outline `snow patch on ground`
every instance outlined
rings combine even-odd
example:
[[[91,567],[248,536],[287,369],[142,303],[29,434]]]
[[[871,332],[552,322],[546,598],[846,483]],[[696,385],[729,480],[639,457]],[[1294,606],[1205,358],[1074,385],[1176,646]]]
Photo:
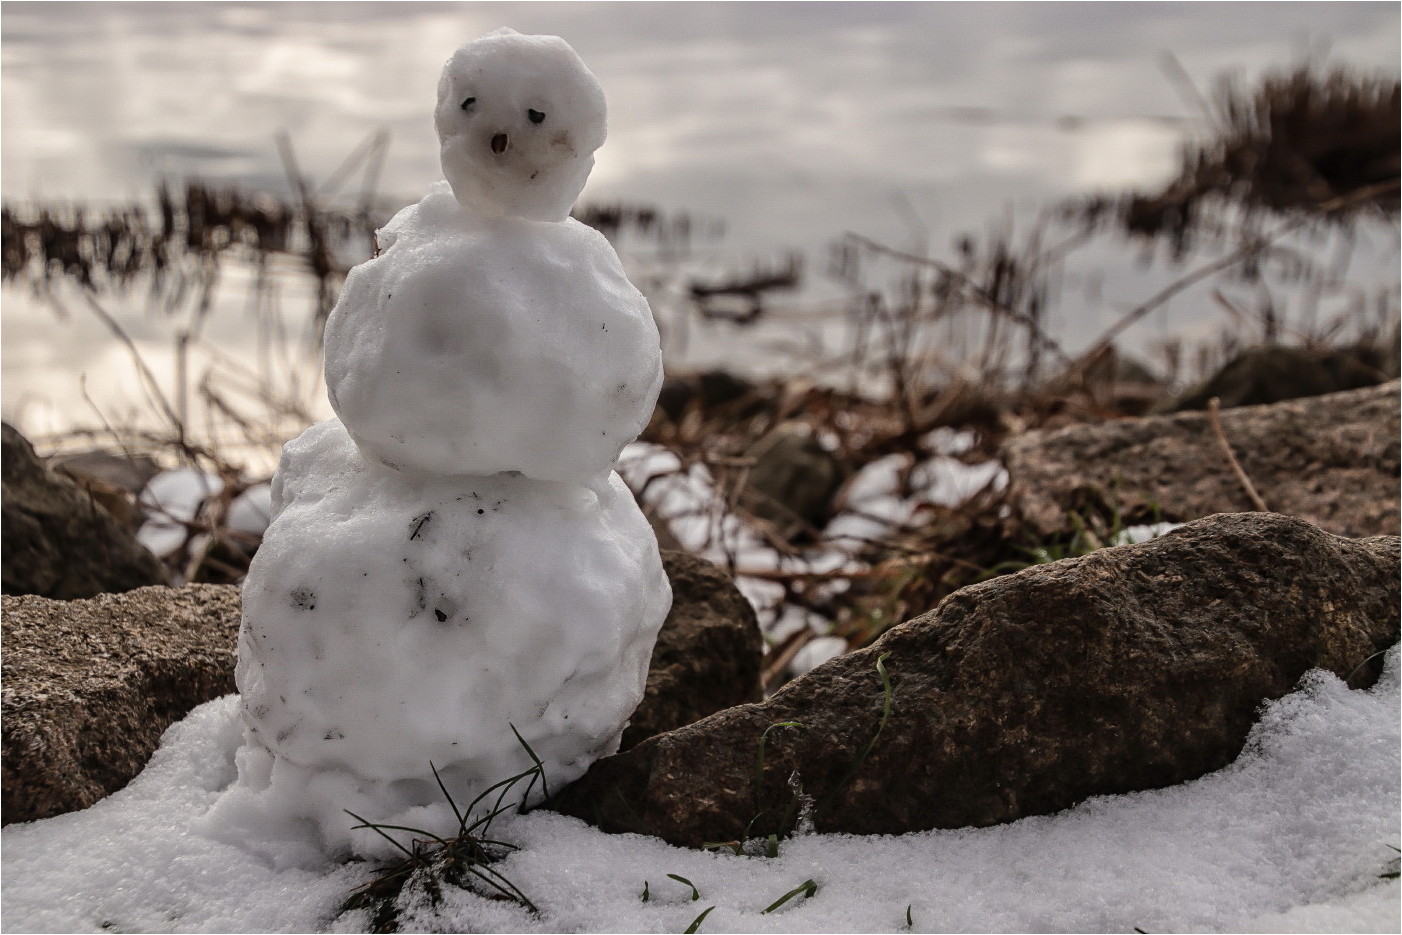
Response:
[[[194,522],[205,501],[218,495],[223,491],[224,482],[220,477],[191,468],[182,468],[159,473],[149,481],[139,497],[140,506],[149,513],[150,517],[137,532],[137,540],[158,557],[164,557],[174,552],[187,542],[189,524]]]
[[[1091,799],[1068,811],[1001,826],[878,837],[808,834],[783,843],[776,859],[683,850],[637,835],[606,836],[577,820],[542,811],[518,817],[494,830],[522,849],[497,866],[541,908],[541,916],[464,892],[454,892],[436,915],[421,907],[404,916],[405,930],[533,932],[677,932],[712,905],[701,932],[847,932],[904,930],[907,906],[916,931],[1380,931],[1399,930],[1398,884],[1381,880],[1399,837],[1398,649],[1392,649],[1382,681],[1368,691],[1350,691],[1332,674],[1310,672],[1294,693],[1266,707],[1242,757],[1221,771],[1173,788]],[[233,776],[232,756],[240,740],[234,697],[201,706],[170,729],[147,769],[126,788],[83,812],[3,829],[4,931],[301,932],[363,930],[364,916],[333,917],[343,897],[371,874],[366,864],[278,871],[234,846],[214,842],[190,830]],[[812,898],[796,898],[769,915],[760,911],[809,878],[819,886]],[[699,902],[667,873],[687,877],[701,890]]]
[[[635,442],[625,447],[616,468],[648,512],[662,520],[683,547],[733,572],[738,589],[754,607],[771,646],[806,625],[819,634],[827,633],[832,623],[783,603],[786,589],[765,573],[824,574],[838,572],[859,576],[869,566],[853,557],[867,542],[887,538],[904,527],[919,524],[923,512],[933,506],[956,507],[988,487],[997,491],[1007,484],[1007,472],[998,461],[969,464],[950,456],[969,450],[974,441],[973,433],[938,428],[925,438],[926,447],[937,453],[920,462],[909,454],[893,454],[867,464],[847,482],[841,497],[841,509],[829,522],[818,545],[795,555],[775,549],[717,490],[712,475],[704,464],[685,465],[673,451],[653,443]],[[804,656],[791,671],[795,674],[810,660]]]

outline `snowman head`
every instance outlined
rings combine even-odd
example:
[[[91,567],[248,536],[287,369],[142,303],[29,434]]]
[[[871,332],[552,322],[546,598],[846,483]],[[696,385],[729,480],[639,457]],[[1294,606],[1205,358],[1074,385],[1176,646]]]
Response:
[[[441,145],[442,169],[459,203],[474,213],[517,216],[540,221],[562,221],[567,217],[594,164],[593,153],[604,141],[606,106],[601,85],[570,46],[559,37],[526,35],[502,28],[460,47],[446,64],[439,83],[435,122]]]

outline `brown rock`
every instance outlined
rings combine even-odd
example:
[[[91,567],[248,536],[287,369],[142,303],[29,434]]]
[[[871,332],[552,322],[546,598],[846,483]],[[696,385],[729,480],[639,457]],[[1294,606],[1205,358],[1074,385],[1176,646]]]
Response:
[[[1309,668],[1325,667],[1361,686],[1375,680],[1380,662],[1363,662],[1398,639],[1399,549],[1396,536],[1354,541],[1334,537],[1298,520],[1273,514],[1237,514],[1208,517],[1148,543],[1099,551],[965,588],[946,599],[933,611],[892,629],[871,647],[830,661],[761,703],[730,709],[602,760],[550,805],[614,831],[644,832],[687,846],[787,831],[806,810],[818,832],[887,833],[993,824],[1064,809],[1092,795],[1121,793],[1182,782],[1222,767],[1238,755],[1262,700],[1283,696]],[[882,658],[892,686],[889,719],[881,721],[885,695],[876,664]],[[756,766],[764,742],[763,778],[756,789]]]
[[[1021,518],[1039,538],[1071,532],[1068,511],[1105,523],[1116,512],[1133,523],[1157,514],[1164,519],[1187,520],[1218,512],[1250,509],[1252,504],[1213,435],[1206,413],[1188,412],[1173,415],[1118,421],[1022,435],[1005,444],[1002,455],[1010,475],[1010,501]],[[1221,421],[1232,450],[1271,511],[1296,516],[1338,535],[1359,536],[1399,533],[1399,384],[1395,381],[1378,387],[1221,412]]]
[[[7,423],[3,427],[3,541],[0,550],[0,576],[4,594],[34,594],[61,600],[84,598],[105,592],[119,592],[168,581],[166,569],[124,526],[70,480],[47,470],[28,441]]]
[[[645,696],[624,734],[621,747],[625,750],[653,735],[678,728],[723,709],[758,700],[762,696],[760,680],[763,644],[754,611],[720,567],[685,552],[663,551],[663,563],[673,591],[673,604],[653,650]]]
[[[146,587],[118,595],[104,594],[90,600],[54,601],[35,596],[3,597],[3,821],[7,823],[42,818],[86,807],[128,783],[145,765],[165,729],[198,704],[235,690],[233,674],[240,617],[239,589],[231,586],[191,585],[184,588]]]
[[[48,465],[55,473],[71,479],[77,487],[101,505],[126,528],[134,530],[140,527],[142,516],[137,504],[138,494],[149,480],[161,471],[158,464],[150,456],[123,454],[101,450],[91,450],[64,455],[49,459]]]

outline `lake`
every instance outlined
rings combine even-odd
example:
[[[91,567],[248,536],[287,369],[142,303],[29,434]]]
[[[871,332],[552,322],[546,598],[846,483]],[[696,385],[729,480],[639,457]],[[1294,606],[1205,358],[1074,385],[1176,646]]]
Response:
[[[5,3],[0,9],[2,195],[10,205],[77,201],[97,205],[149,199],[155,179],[198,176],[285,194],[290,186],[274,137],[287,131],[303,175],[324,182],[363,141],[384,130],[390,140],[375,189],[387,204],[409,204],[439,175],[431,112],[438,72],[455,46],[500,25],[565,36],[597,74],[609,97],[611,131],[583,200],[647,205],[724,224],[724,235],[697,243],[687,258],[689,274],[722,277],[795,254],[804,258],[804,290],[776,303],[774,323],[748,333],[726,324],[671,321],[685,306],[645,243],[624,254],[637,278],[658,281],[649,293],[670,336],[672,367],[733,363],[754,370],[789,368],[795,353],[843,340],[845,293],[824,276],[829,246],[848,230],[907,251],[947,256],[961,231],[1024,230],[1038,208],[1068,197],[1162,183],[1173,174],[1178,146],[1206,127],[1179,73],[1205,94],[1225,71],[1249,77],[1312,57],[1397,74],[1399,7],[1383,3],[1196,4],[656,3],[396,3]],[[151,406],[137,389],[128,354],[72,294],[66,318],[18,288],[3,294],[3,405],[5,417],[40,434],[95,420],[88,396],[115,419],[139,419]],[[1136,267],[1131,253],[1092,246],[1066,276],[1067,295],[1048,315],[1066,347],[1084,346],[1125,310],[1177,273]],[[254,367],[259,354],[250,322],[250,269],[227,267],[203,339],[218,355]],[[169,329],[140,292],[102,300],[163,382],[175,371]],[[1186,294],[1125,337],[1135,347],[1172,334],[1205,335],[1221,313],[1200,291]],[[1355,249],[1395,289],[1396,227],[1384,227]],[[305,315],[311,286],[291,271],[279,278],[275,305],[292,329]]]

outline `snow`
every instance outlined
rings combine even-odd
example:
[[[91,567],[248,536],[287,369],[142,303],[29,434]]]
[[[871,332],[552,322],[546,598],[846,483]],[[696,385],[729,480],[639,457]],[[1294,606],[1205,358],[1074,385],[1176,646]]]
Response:
[[[351,270],[326,329],[326,375],[331,404],[365,454],[396,468],[447,474],[486,474],[514,470],[535,478],[607,486],[607,475],[622,448],[641,432],[652,412],[662,379],[659,336],[646,300],[627,279],[616,254],[603,235],[578,222],[540,223],[511,217],[487,219],[467,215],[441,182],[417,205],[401,210],[384,231],[380,256]]]
[[[1165,522],[1157,522],[1148,524],[1134,525],[1123,528],[1110,538],[1109,545],[1121,545],[1142,543],[1161,536],[1172,530],[1181,527],[1183,523]]]
[[[605,138],[605,100],[597,81],[567,43],[555,36],[524,36],[505,27],[462,46],[444,66],[435,114],[446,181],[435,184],[419,203],[401,210],[377,236],[381,254],[351,271],[326,326],[326,378],[331,405],[365,455],[396,469],[443,474],[490,474],[512,470],[539,479],[585,484],[607,494],[610,471],[622,448],[639,434],[651,415],[663,379],[659,334],[647,301],[629,280],[605,236],[568,216]]]
[[[754,607],[768,644],[773,646],[805,627],[820,636],[802,648],[787,667],[788,675],[797,676],[845,650],[845,641],[826,636],[832,622],[806,609],[785,604],[785,586],[765,575],[771,573],[859,575],[869,567],[855,556],[867,543],[887,538],[921,521],[921,514],[933,506],[958,506],[985,489],[1000,489],[1007,484],[1007,472],[998,460],[968,463],[951,456],[971,448],[974,434],[943,428],[929,433],[923,441],[934,454],[920,461],[912,454],[894,454],[869,462],[847,482],[839,497],[839,510],[825,528],[818,544],[797,553],[777,548],[717,490],[709,469],[702,463],[684,464],[677,454],[658,444],[637,442],[624,447],[617,470],[648,511],[666,525],[681,546],[732,571],[737,588]],[[836,579],[827,587],[844,588],[847,583]]]
[[[1381,881],[1399,837],[1398,649],[1392,649],[1382,681],[1369,691],[1350,691],[1332,674],[1309,673],[1295,693],[1267,706],[1244,754],[1226,768],[1188,784],[1126,795],[1094,798],[1064,812],[1000,826],[875,837],[812,834],[783,841],[775,859],[685,850],[636,835],[607,836],[572,818],[541,811],[513,818],[494,831],[522,849],[496,866],[539,906],[541,914],[452,890],[439,913],[406,912],[404,930],[534,932],[677,932],[712,905],[700,932],[902,932],[908,906],[915,931],[1268,931],[1373,932],[1399,929],[1398,883]],[[340,901],[372,872],[362,863],[276,870],[252,854],[192,830],[231,777],[239,735],[234,697],[203,705],[169,730],[147,770],[125,789],[85,811],[3,829],[4,931],[174,931],[191,932],[364,931],[364,915],[333,918]],[[810,878],[819,888],[767,915],[760,911]],[[699,888],[700,901],[667,873],[688,878]]]
[[[313,426],[286,445],[268,497],[271,519],[244,583],[237,680],[244,739],[234,758],[237,778],[196,826],[211,837],[246,848],[278,868],[315,865],[329,858],[393,856],[416,828],[447,837],[459,830],[459,815],[500,780],[538,766],[558,784],[580,777],[593,761],[616,750],[629,717],[643,696],[652,649],[672,599],[652,528],[611,464],[651,416],[662,378],[658,332],[649,308],[603,235],[565,216],[603,139],[603,97],[597,83],[562,40],[500,30],[459,49],[444,70],[437,117],[446,180],[377,235],[383,253],[351,271],[325,329],[325,371],[334,418]],[[522,782],[501,795],[508,804],[541,799],[544,784]],[[493,795],[471,817],[480,817],[500,800]]]
[[[220,805],[208,826],[236,839],[306,840],[310,849],[294,858],[304,864],[322,851],[380,853],[391,846],[372,831],[345,833],[345,808],[382,823],[438,828],[457,825],[428,765],[432,762],[458,802],[468,803],[490,783],[532,766],[511,724],[561,783],[580,776],[593,760],[616,749],[622,728],[643,694],[652,646],[671,601],[651,527],[618,478],[613,496],[602,499],[587,488],[510,476],[405,478],[363,460],[338,420],[327,420],[286,445],[272,495],[275,515],[245,583],[237,676],[249,738],[239,764],[243,780]]]
[[[796,676],[806,674],[825,662],[847,652],[848,648],[847,640],[836,637],[824,636],[812,639],[796,653],[789,667],[791,673]]]
[[[163,472],[151,478],[139,497],[139,504],[151,515],[137,532],[137,540],[159,558],[176,551],[185,544],[189,535],[189,524],[194,521],[206,500],[219,495],[223,488],[222,478],[192,468],[182,468]]]
[[[225,525],[231,531],[245,535],[257,537],[262,536],[271,521],[272,513],[272,486],[266,482],[249,486],[231,502],[226,516]]]

